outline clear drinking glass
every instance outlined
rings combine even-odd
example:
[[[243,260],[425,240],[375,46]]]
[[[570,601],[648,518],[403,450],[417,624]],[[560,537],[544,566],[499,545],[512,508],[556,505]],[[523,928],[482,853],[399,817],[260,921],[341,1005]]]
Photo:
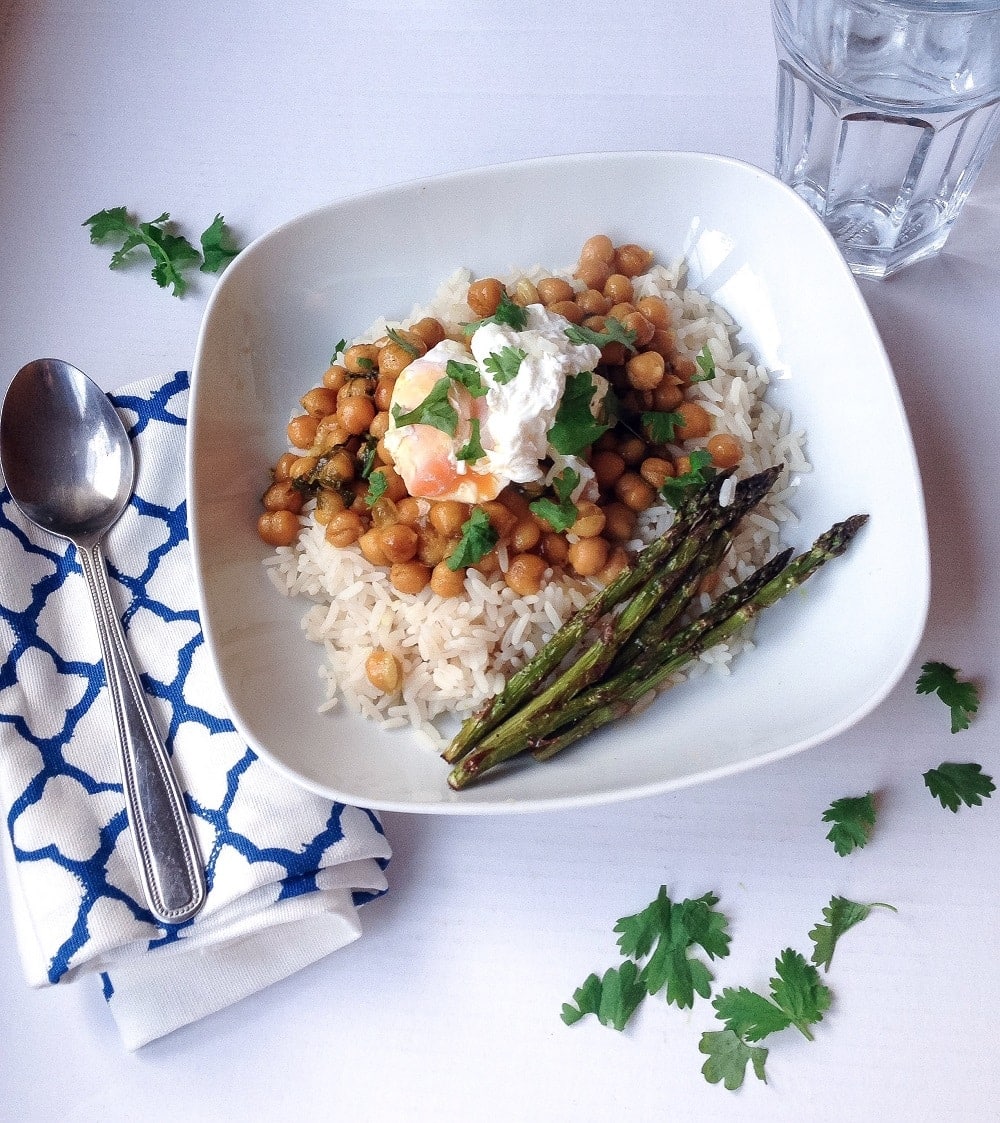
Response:
[[[776,174],[808,201],[826,223],[855,274],[882,278],[941,249],[1000,131],[1000,0],[771,0],[778,57]]]

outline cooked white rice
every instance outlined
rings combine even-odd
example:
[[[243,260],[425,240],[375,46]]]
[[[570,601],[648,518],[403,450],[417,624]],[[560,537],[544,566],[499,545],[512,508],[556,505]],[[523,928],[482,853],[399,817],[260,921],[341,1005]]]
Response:
[[[273,581],[283,594],[312,601],[301,622],[307,639],[324,647],[321,667],[328,709],[344,703],[387,728],[410,728],[422,734],[437,752],[447,741],[456,721],[501,689],[505,679],[535,653],[574,610],[583,604],[594,588],[583,580],[548,581],[537,595],[522,597],[510,590],[499,575],[488,580],[473,569],[467,570],[466,597],[443,599],[426,588],[416,596],[401,595],[389,585],[385,570],[369,563],[357,548],[332,547],[307,508],[301,517],[302,531],[295,545],[278,548],[266,563]],[[792,429],[791,418],[765,400],[770,376],[747,352],[734,350],[736,326],[723,310],[683,280],[683,263],[671,267],[657,266],[634,282],[636,298],[658,294],[670,305],[679,352],[693,359],[707,343],[717,366],[715,379],[697,384],[703,406],[718,418],[716,430],[735,434],[745,445],[741,477],[778,464],[785,466],[769,496],[745,519],[724,564],[720,589],[731,587],[779,551],[781,526],[794,517],[789,502],[794,475],[810,470],[804,451],[804,433]],[[472,276],[461,269],[444,283],[429,305],[415,308],[404,321],[377,321],[362,339],[375,340],[389,327],[404,327],[425,316],[437,316],[447,327],[475,319],[464,297]],[[403,668],[403,685],[397,696],[385,697],[367,679],[364,661],[375,647],[394,653]],[[752,644],[749,634],[705,652],[688,675],[709,669],[728,674],[733,658]],[[674,514],[666,505],[642,513],[630,551],[639,549],[668,526]],[[534,281],[553,272],[537,267],[500,278],[511,284],[522,276]],[[567,270],[557,274],[582,288]]]

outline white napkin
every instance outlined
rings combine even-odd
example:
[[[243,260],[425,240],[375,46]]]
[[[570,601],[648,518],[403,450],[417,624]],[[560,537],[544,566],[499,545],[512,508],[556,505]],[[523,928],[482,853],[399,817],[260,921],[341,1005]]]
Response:
[[[383,892],[390,849],[375,813],[330,802],[294,785],[257,758],[234,731],[199,628],[187,535],[183,463],[188,376],[182,371],[166,379],[136,384],[112,396],[132,436],[138,462],[137,495],[106,541],[110,583],[151,708],[185,793],[207,874],[209,893],[203,910],[185,925],[158,925],[145,906],[124,808],[113,722],[95,623],[73,546],[28,525],[4,488],[0,495],[0,802],[6,826],[4,849],[23,966],[30,986],[41,987],[96,973],[127,1048],[136,1047],[258,991],[360,936],[358,906]]]

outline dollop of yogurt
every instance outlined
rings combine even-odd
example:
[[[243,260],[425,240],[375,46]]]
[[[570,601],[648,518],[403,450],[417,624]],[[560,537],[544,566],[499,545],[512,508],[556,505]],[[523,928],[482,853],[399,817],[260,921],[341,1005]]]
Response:
[[[570,323],[563,317],[549,312],[540,304],[526,307],[527,322],[521,331],[500,323],[490,322],[479,327],[471,338],[470,348],[488,386],[483,442],[490,471],[512,483],[530,483],[544,478],[541,463],[550,453],[548,434],[553,425],[568,379],[584,372],[594,370],[600,358],[600,349],[592,344],[575,344],[564,334]],[[507,347],[525,352],[516,376],[501,384],[487,366],[488,356],[501,353]]]

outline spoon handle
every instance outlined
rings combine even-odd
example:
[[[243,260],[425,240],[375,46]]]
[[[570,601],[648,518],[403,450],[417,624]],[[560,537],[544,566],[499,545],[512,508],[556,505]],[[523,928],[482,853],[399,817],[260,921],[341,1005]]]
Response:
[[[103,553],[99,543],[78,547],[82,570],[92,597],[119,739],[125,798],[150,911],[162,922],[177,924],[191,917],[200,909],[206,897],[206,885],[199,854],[181,792],[168,755],[152,721],[139,679],[128,652],[121,624],[111,599]]]

